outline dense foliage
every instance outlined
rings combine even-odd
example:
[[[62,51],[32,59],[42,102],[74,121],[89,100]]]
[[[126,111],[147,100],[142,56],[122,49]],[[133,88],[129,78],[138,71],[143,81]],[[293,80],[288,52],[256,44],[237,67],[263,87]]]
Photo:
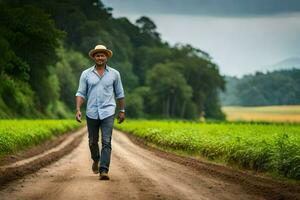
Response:
[[[30,6],[22,7],[9,7],[2,5],[0,7],[0,49],[1,53],[0,60],[0,111],[1,117],[19,115],[26,116],[35,115],[37,111],[42,111],[46,108],[42,105],[50,104],[54,90],[51,86],[49,74],[51,74],[47,65],[54,64],[57,60],[55,49],[62,38],[64,34],[56,28],[52,20],[41,10]]]
[[[5,155],[11,154],[23,149],[39,144],[57,135],[62,134],[75,129],[81,126],[83,124],[76,123],[75,120],[0,120],[0,158]]]
[[[41,116],[67,117],[69,112],[74,109],[74,95],[76,91],[79,77],[81,72],[93,64],[87,58],[87,52],[97,44],[104,44],[114,52],[114,56],[108,64],[120,71],[126,92],[128,117],[150,117],[195,118],[199,117],[199,113],[205,113],[206,118],[225,118],[220,108],[217,91],[224,89],[225,82],[219,73],[218,66],[212,62],[210,57],[207,53],[188,45],[177,45],[172,47],[167,43],[161,40],[160,35],[156,30],[156,26],[151,19],[145,16],[140,17],[134,24],[125,18],[112,18],[112,8],[106,8],[100,1],[92,0],[39,0],[3,0],[1,5],[0,18],[0,51],[5,53],[0,55],[0,74],[1,78],[0,95],[0,117],[24,117]]]
[[[160,146],[158,147],[176,150],[181,150],[196,156],[200,155],[212,160],[216,160],[248,169],[270,172],[294,179],[300,180],[300,133],[299,124],[294,125],[288,124],[264,124],[242,123],[202,123],[175,121],[128,120],[121,125],[115,124],[116,128],[133,134],[144,139],[147,142]]]
[[[300,69],[291,69],[289,70],[281,70],[265,73],[257,73],[253,75],[248,75],[241,78],[230,77],[226,77],[226,92],[222,93],[221,98],[223,106],[224,105],[256,106],[275,105],[300,105]]]

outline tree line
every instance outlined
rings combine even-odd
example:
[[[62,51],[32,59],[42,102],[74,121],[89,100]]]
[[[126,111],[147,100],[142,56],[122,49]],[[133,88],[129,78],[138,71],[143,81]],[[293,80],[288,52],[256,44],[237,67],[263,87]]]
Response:
[[[243,76],[242,78],[230,77],[225,78],[227,83],[226,87],[226,91],[221,94],[222,105],[255,106],[280,105],[296,105],[300,104],[300,69],[287,69],[285,70],[278,70],[271,72],[264,73],[260,72],[256,72],[255,74]]]
[[[74,108],[74,97],[81,72],[93,64],[86,54],[97,44],[103,44],[114,51],[114,56],[109,62],[110,66],[120,71],[125,91],[127,116],[132,117],[179,118],[194,119],[198,118],[200,113],[205,113],[206,118],[224,119],[224,115],[221,111],[218,91],[224,89],[225,85],[224,77],[221,76],[217,65],[213,63],[209,54],[190,45],[179,44],[172,46],[162,40],[154,22],[146,16],[141,17],[133,24],[126,18],[113,18],[112,13],[112,8],[105,7],[101,1],[91,0],[39,0],[2,0],[0,7],[0,51],[4,53],[0,55],[0,118],[19,117],[55,117],[64,118],[72,115]]]

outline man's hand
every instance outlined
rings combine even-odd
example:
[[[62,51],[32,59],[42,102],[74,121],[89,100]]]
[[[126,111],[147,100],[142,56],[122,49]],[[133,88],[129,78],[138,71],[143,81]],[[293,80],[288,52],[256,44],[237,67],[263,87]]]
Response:
[[[81,124],[81,120],[82,114],[81,116],[80,108],[84,101],[84,98],[80,96],[76,96],[76,100],[75,98],[76,102],[76,121],[80,122]]]
[[[123,122],[125,119],[125,112],[121,112],[121,110],[118,114],[118,122],[119,124]]]
[[[78,110],[76,113],[76,120],[81,123],[81,112]]]

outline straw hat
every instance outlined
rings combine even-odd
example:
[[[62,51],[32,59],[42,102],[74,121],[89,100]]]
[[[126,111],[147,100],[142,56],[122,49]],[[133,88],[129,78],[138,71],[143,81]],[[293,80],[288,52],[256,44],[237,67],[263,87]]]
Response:
[[[106,48],[106,46],[102,45],[96,45],[95,48],[89,51],[89,56],[93,59],[94,54],[99,52],[103,52],[107,54],[107,57],[110,58],[112,57],[113,53],[112,51]]]

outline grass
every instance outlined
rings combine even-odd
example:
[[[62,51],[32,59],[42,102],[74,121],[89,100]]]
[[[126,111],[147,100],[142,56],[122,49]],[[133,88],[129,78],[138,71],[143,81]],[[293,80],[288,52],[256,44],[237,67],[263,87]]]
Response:
[[[0,158],[6,155],[11,154],[16,152],[30,147],[41,143],[52,138],[53,137],[67,132],[78,128],[83,125],[78,123],[74,120],[0,120]]]
[[[183,151],[193,155],[198,155],[213,160],[221,161],[227,164],[234,165],[243,168],[266,172],[293,179],[300,180],[300,124],[277,124],[233,123],[199,123],[193,122],[171,121],[130,120],[128,120],[122,124],[115,124],[116,128],[126,132],[131,133],[143,139],[147,142],[166,148]]]
[[[227,120],[232,121],[259,121],[280,122],[300,122],[300,105],[291,105],[289,106],[272,106],[250,107],[228,106],[223,107],[222,109],[225,114],[226,114],[227,118]]]

